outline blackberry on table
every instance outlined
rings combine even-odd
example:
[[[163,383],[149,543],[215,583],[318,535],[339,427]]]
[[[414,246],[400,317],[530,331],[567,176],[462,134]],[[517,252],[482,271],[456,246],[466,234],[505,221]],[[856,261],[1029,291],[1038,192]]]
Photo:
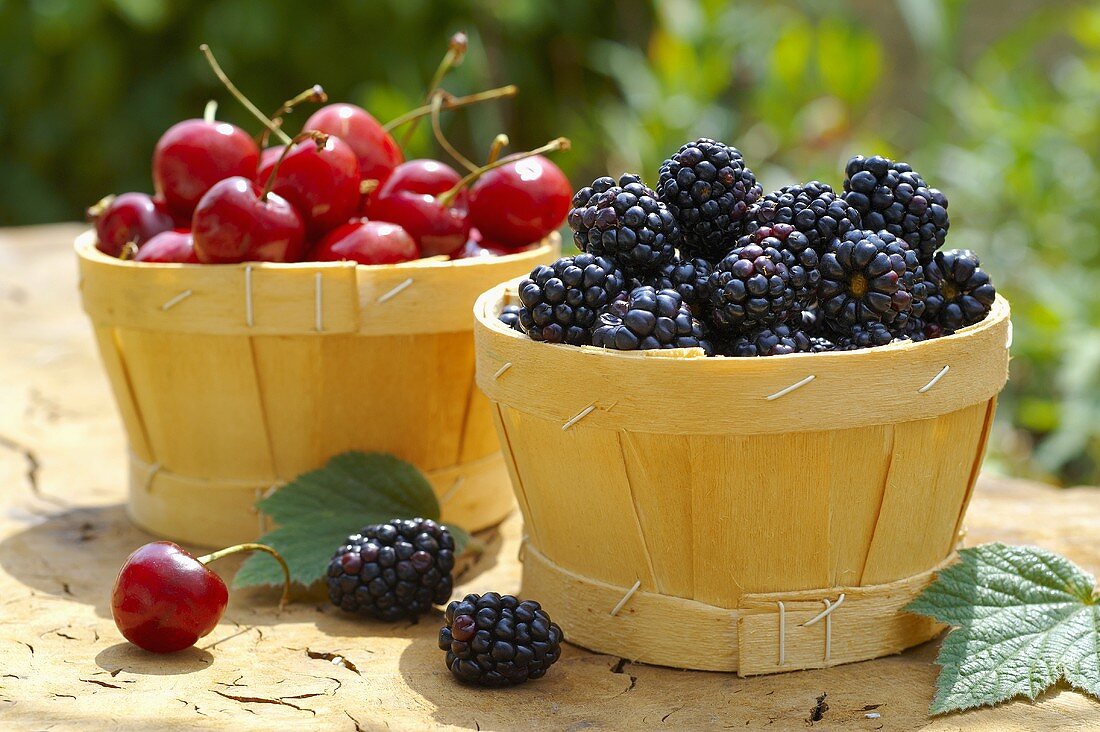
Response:
[[[625,298],[618,299],[602,312],[592,336],[592,345],[617,350],[640,350],[682,348],[701,348],[709,355],[714,351],[706,339],[702,326],[676,290],[669,289],[657,290],[649,285],[634,288]]]
[[[551,665],[560,658],[563,633],[537,602],[491,592],[481,595],[469,594],[463,600],[450,603],[445,612],[445,625],[440,629],[438,646],[446,652],[446,667],[461,681],[482,686],[495,687],[514,685],[542,677]]]
[[[735,148],[708,138],[702,138],[684,145],[661,166],[656,192],[679,223],[684,241],[683,250],[688,256],[705,258],[715,263],[725,256],[733,243],[743,233],[749,207],[759,199],[762,190],[753,173],[744,163],[741,153]]]
[[[721,333],[732,335],[744,334],[760,328],[776,326],[789,320],[796,303],[796,292],[783,254],[772,247],[765,248],[755,243],[735,249],[716,266],[708,281],[709,300],[706,311],[714,328]]]
[[[510,304],[503,307],[499,316],[499,320],[510,328],[517,330],[523,330],[520,326],[520,313],[521,307],[518,305]]]
[[[607,177],[599,178],[590,186],[580,189],[573,198],[573,209],[569,212],[568,221],[578,248],[582,251],[610,258],[626,270],[649,271],[671,260],[680,241],[680,230],[670,211],[658,198],[656,193],[644,185],[638,175],[624,174],[615,185],[608,185],[612,180]]]
[[[552,343],[567,343],[575,345],[588,345],[600,311],[626,290],[625,275],[607,258],[582,253],[574,257],[562,258],[550,265],[539,265],[519,287],[519,297],[522,305],[519,315],[521,329],[534,340]]]
[[[795,305],[800,311],[814,306],[817,298],[817,287],[820,277],[818,270],[819,261],[817,253],[810,243],[809,237],[790,224],[776,223],[759,227],[737,240],[740,248],[754,243],[766,250],[770,248],[777,250],[782,254],[790,276],[791,286],[795,289],[796,299]]]
[[[913,291],[919,283],[923,295],[923,271],[918,272],[915,254],[888,232],[851,231],[841,240],[833,243],[822,257],[819,267],[821,278],[818,290],[821,312],[830,330],[839,335],[848,335],[853,327],[878,322],[896,325],[895,332],[899,332],[914,312],[914,301],[923,309],[923,301],[914,299]]]
[[[947,211],[948,203],[946,196],[938,190],[927,186],[923,178],[906,163],[892,161],[881,156],[864,157],[857,155],[850,159],[845,169],[844,200],[861,215],[863,228],[875,231],[884,230],[905,241],[916,252],[922,264],[928,264],[937,249],[943,246],[950,224]]]
[[[980,259],[971,250],[950,250],[937,252],[925,270],[930,292],[926,300],[925,320],[937,324],[949,333],[966,326],[980,322],[988,315],[997,294],[988,274],[980,268]]]
[[[701,258],[683,259],[677,257],[661,267],[650,277],[646,278],[644,283],[653,286],[656,290],[671,289],[676,290],[681,296],[686,304],[694,310],[706,299],[707,281],[713,268],[709,261]]]
[[[723,347],[723,355],[739,357],[768,356],[807,352],[811,350],[811,339],[802,331],[785,324],[781,324],[771,328],[760,329],[750,334],[736,337]]]
[[[454,540],[447,528],[431,520],[415,519],[394,519],[386,523],[366,526],[358,533],[351,535],[333,556],[326,573],[330,601],[343,610],[386,621],[416,617],[429,611],[433,605],[448,602],[453,588]]]
[[[863,228],[860,213],[842,197],[837,195],[830,186],[818,180],[798,185],[787,186],[766,195],[752,208],[750,228],[778,224],[789,224],[805,235],[811,247],[820,255],[831,241],[843,236],[851,230]]]

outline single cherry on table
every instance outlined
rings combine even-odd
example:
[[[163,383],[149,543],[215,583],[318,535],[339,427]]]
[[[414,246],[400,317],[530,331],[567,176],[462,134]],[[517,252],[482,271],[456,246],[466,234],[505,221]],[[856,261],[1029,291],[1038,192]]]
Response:
[[[89,209],[88,216],[94,220],[97,240],[97,248],[110,256],[119,257],[126,245],[131,243],[139,247],[155,236],[173,227],[173,219],[163,200],[144,193],[131,192],[107,197]]]
[[[254,140],[243,130],[229,123],[203,119],[189,119],[173,125],[161,136],[154,150],[152,168],[155,189],[164,199],[168,208],[175,216],[185,218],[190,216],[201,198],[216,183],[232,176],[254,177],[261,153]]]
[[[125,638],[141,648],[156,653],[173,653],[188,648],[212,631],[220,620],[228,603],[228,590],[223,580],[205,565],[230,554],[248,551],[263,551],[274,556],[283,569],[285,583],[282,603],[286,601],[290,584],[289,570],[284,560],[275,550],[260,544],[240,544],[197,558],[172,542],[160,541],[144,545],[129,556],[118,574],[111,597],[112,612],[116,625]]]

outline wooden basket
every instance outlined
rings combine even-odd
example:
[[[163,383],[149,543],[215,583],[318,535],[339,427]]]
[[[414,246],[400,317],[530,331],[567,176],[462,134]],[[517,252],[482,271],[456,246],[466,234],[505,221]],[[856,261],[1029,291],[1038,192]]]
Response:
[[[128,435],[131,454],[129,514],[152,533],[194,544],[220,546],[251,540],[270,527],[254,506],[258,498],[301,473],[322,466],[330,456],[349,450],[389,452],[416,465],[432,483],[441,502],[443,519],[473,531],[497,524],[514,505],[486,399],[475,388],[470,308],[479,293],[500,280],[523,274],[557,254],[561,239],[555,234],[531,250],[503,257],[372,266],[338,263],[210,265],[137,264],[106,256],[95,248],[93,231],[76,239],[83,299]]]
[[[954,553],[965,510],[980,468],[998,393],[1006,381],[1010,327],[1008,303],[999,298],[986,321],[944,338],[859,351],[755,358],[706,358],[697,350],[636,353],[536,343],[496,320],[514,282],[487,291],[475,304],[478,385],[488,396],[525,524],[523,594],[541,600],[572,642],[600,652],[659,665],[754,674],[822,667],[895,653],[933,637],[941,629],[931,620],[900,612]]]

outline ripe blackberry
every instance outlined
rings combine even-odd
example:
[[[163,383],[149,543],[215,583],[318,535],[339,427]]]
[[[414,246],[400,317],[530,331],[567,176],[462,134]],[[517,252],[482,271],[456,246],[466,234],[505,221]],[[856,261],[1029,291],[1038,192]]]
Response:
[[[845,336],[837,339],[835,346],[836,350],[854,350],[886,345],[898,339],[892,331],[884,324],[879,321],[852,326]]]
[[[521,329],[533,340],[578,345],[588,345],[599,311],[609,304],[627,288],[624,274],[608,259],[584,253],[573,257],[562,258],[550,265],[540,265],[533,270],[530,277],[522,282],[519,287]]]
[[[644,282],[658,290],[669,289],[677,290],[686,304],[694,310],[706,299],[707,282],[713,267],[707,260],[701,258],[689,259],[681,259],[677,257],[660,268]]]
[[[836,350],[836,344],[831,340],[827,338],[818,336],[809,337],[809,352],[814,353],[821,353]]]
[[[927,186],[923,178],[906,163],[892,161],[879,155],[866,158],[857,155],[849,160],[845,170],[844,199],[862,216],[862,227],[875,231],[884,230],[905,241],[916,252],[922,264],[928,264],[936,250],[943,246],[950,223],[947,211],[948,203],[946,196],[938,190]]]
[[[416,518],[411,520],[394,519],[386,523],[366,526],[358,533],[349,536],[332,558],[327,573],[329,597],[333,604],[348,612],[355,612],[384,621],[415,617],[429,611],[433,604],[446,603],[452,593],[455,543],[447,528],[431,520]]]
[[[732,243],[743,233],[749,207],[759,199],[762,190],[751,170],[745,166],[741,153],[735,148],[706,137],[684,145],[662,165],[656,191],[679,223],[684,239],[683,249],[691,256],[701,256],[715,263],[726,255]]]
[[[827,244],[854,229],[863,229],[859,212],[834,192],[830,186],[819,181],[812,181],[806,184],[787,186],[764,196],[749,213],[753,223],[750,227],[780,224],[790,224],[807,237],[810,245],[819,255],[825,252]]]
[[[521,307],[518,305],[510,304],[504,306],[499,316],[499,320],[510,328],[517,330],[522,330],[520,326],[520,313]]]
[[[771,248],[779,251],[784,257],[784,261],[790,274],[791,286],[796,290],[796,305],[801,311],[810,308],[817,302],[817,288],[820,277],[818,270],[819,261],[817,252],[812,247],[808,236],[790,224],[776,223],[759,227],[739,239],[737,245],[741,247],[755,244],[765,249]]]
[[[821,310],[827,325],[836,334],[846,336],[856,326],[878,322],[895,325],[894,332],[900,332],[910,317],[921,315],[913,309],[915,301],[923,312],[923,300],[914,298],[914,290],[924,297],[923,274],[913,252],[887,232],[857,230],[848,233],[842,240],[833,243],[822,257],[819,267],[821,278],[818,291]]]
[[[596,179],[592,185],[581,189],[575,194],[568,220],[576,245],[581,251],[610,258],[626,270],[649,271],[671,260],[680,241],[680,229],[667,207],[657,198],[657,194],[642,183],[639,176],[625,173],[615,185],[607,185],[613,181],[607,177]]]
[[[718,332],[731,335],[744,334],[760,328],[776,326],[789,320],[796,303],[796,294],[784,255],[774,248],[751,244],[735,249],[716,266],[708,281],[709,300],[706,310],[711,322]]]
[[[542,677],[550,666],[560,658],[563,635],[560,627],[553,622],[538,602],[527,600],[521,602],[515,596],[490,592],[483,595],[469,594],[461,601],[451,602],[445,613],[445,625],[440,629],[438,646],[446,652],[446,665],[455,677],[464,682],[491,687],[514,685]]]
[[[982,321],[990,311],[996,296],[996,292],[988,274],[980,268],[980,260],[971,250],[949,250],[937,252],[925,270],[930,292],[926,303],[925,320],[940,325],[946,332],[952,332],[966,326]]]
[[[803,332],[788,325],[783,324],[770,328],[764,328],[747,335],[736,337],[723,348],[723,355],[739,357],[768,356],[807,352],[811,350],[811,339]]]
[[[694,316],[677,291],[671,289],[657,290],[650,286],[641,286],[632,290],[628,296],[619,298],[600,314],[598,324],[592,335],[592,345],[617,350],[640,350],[682,348],[701,348],[710,356],[714,351],[706,338],[701,324]]]

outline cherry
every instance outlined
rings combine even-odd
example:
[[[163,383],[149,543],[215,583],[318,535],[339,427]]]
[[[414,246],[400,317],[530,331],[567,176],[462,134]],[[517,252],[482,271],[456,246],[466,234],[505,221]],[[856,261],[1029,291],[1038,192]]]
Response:
[[[309,258],[313,261],[352,261],[366,265],[392,264],[418,259],[421,255],[420,250],[413,238],[399,225],[386,222],[355,219],[333,230],[316,245]]]
[[[376,180],[383,183],[404,159],[403,155],[395,140],[369,112],[353,104],[338,103],[326,105],[312,114],[303,127],[337,136],[349,146],[358,158],[359,172],[363,180]]]
[[[153,237],[140,247],[133,261],[160,263],[177,263],[195,264],[200,263],[195,253],[192,233],[187,229],[173,229],[161,233]]]
[[[120,257],[125,245],[131,243],[140,246],[156,235],[172,228],[174,222],[163,200],[144,193],[124,193],[117,196],[109,196],[89,209],[88,216],[94,219],[97,239],[96,245],[99,250],[111,256]]]
[[[291,262],[299,261],[305,251],[305,231],[302,218],[289,202],[277,194],[262,190],[249,178],[238,176],[219,181],[203,196],[195,210],[192,222],[195,253],[200,262],[208,264],[253,261]]]
[[[467,195],[465,190],[460,191],[447,202],[441,202],[440,197],[454,189],[463,178],[450,167],[435,160],[413,160],[400,164],[376,193],[371,196],[368,210],[372,218],[399,224],[408,232],[419,245],[423,256],[448,255],[462,247],[467,240],[470,226],[467,213]]]
[[[259,148],[249,135],[234,125],[213,120],[191,119],[176,123],[162,135],[155,148],[153,156],[153,177],[156,191],[163,196],[169,209],[177,216],[185,217],[190,216],[200,199],[217,182],[233,176],[254,177],[259,159]]]
[[[282,160],[271,187],[272,191],[288,200],[301,214],[304,219],[308,235],[314,237],[322,235],[349,220],[358,210],[360,203],[360,173],[356,156],[350,146],[337,137],[329,135],[321,145],[311,140],[303,140],[292,147]],[[256,180],[261,185],[270,178],[283,151],[281,147],[264,149]]]
[[[236,552],[258,550],[272,554],[280,563],[284,571],[284,603],[289,589],[289,573],[284,560],[272,548],[257,544],[242,544],[197,558],[172,542],[160,541],[143,545],[129,556],[118,574],[111,598],[112,611],[116,625],[125,638],[141,648],[156,653],[170,653],[189,648],[213,630],[221,618],[228,603],[228,590],[223,580],[205,565],[210,562]]]
[[[561,225],[571,207],[572,190],[566,177],[554,163],[539,154],[513,162],[486,172],[471,188],[469,194],[469,214],[472,225],[477,227],[486,237],[507,245],[516,246],[538,242]]]
[[[525,244],[518,247],[506,245],[485,239],[479,230],[471,227],[469,238],[463,247],[451,255],[451,259],[461,259],[498,256],[504,256],[524,251],[534,245]]]

